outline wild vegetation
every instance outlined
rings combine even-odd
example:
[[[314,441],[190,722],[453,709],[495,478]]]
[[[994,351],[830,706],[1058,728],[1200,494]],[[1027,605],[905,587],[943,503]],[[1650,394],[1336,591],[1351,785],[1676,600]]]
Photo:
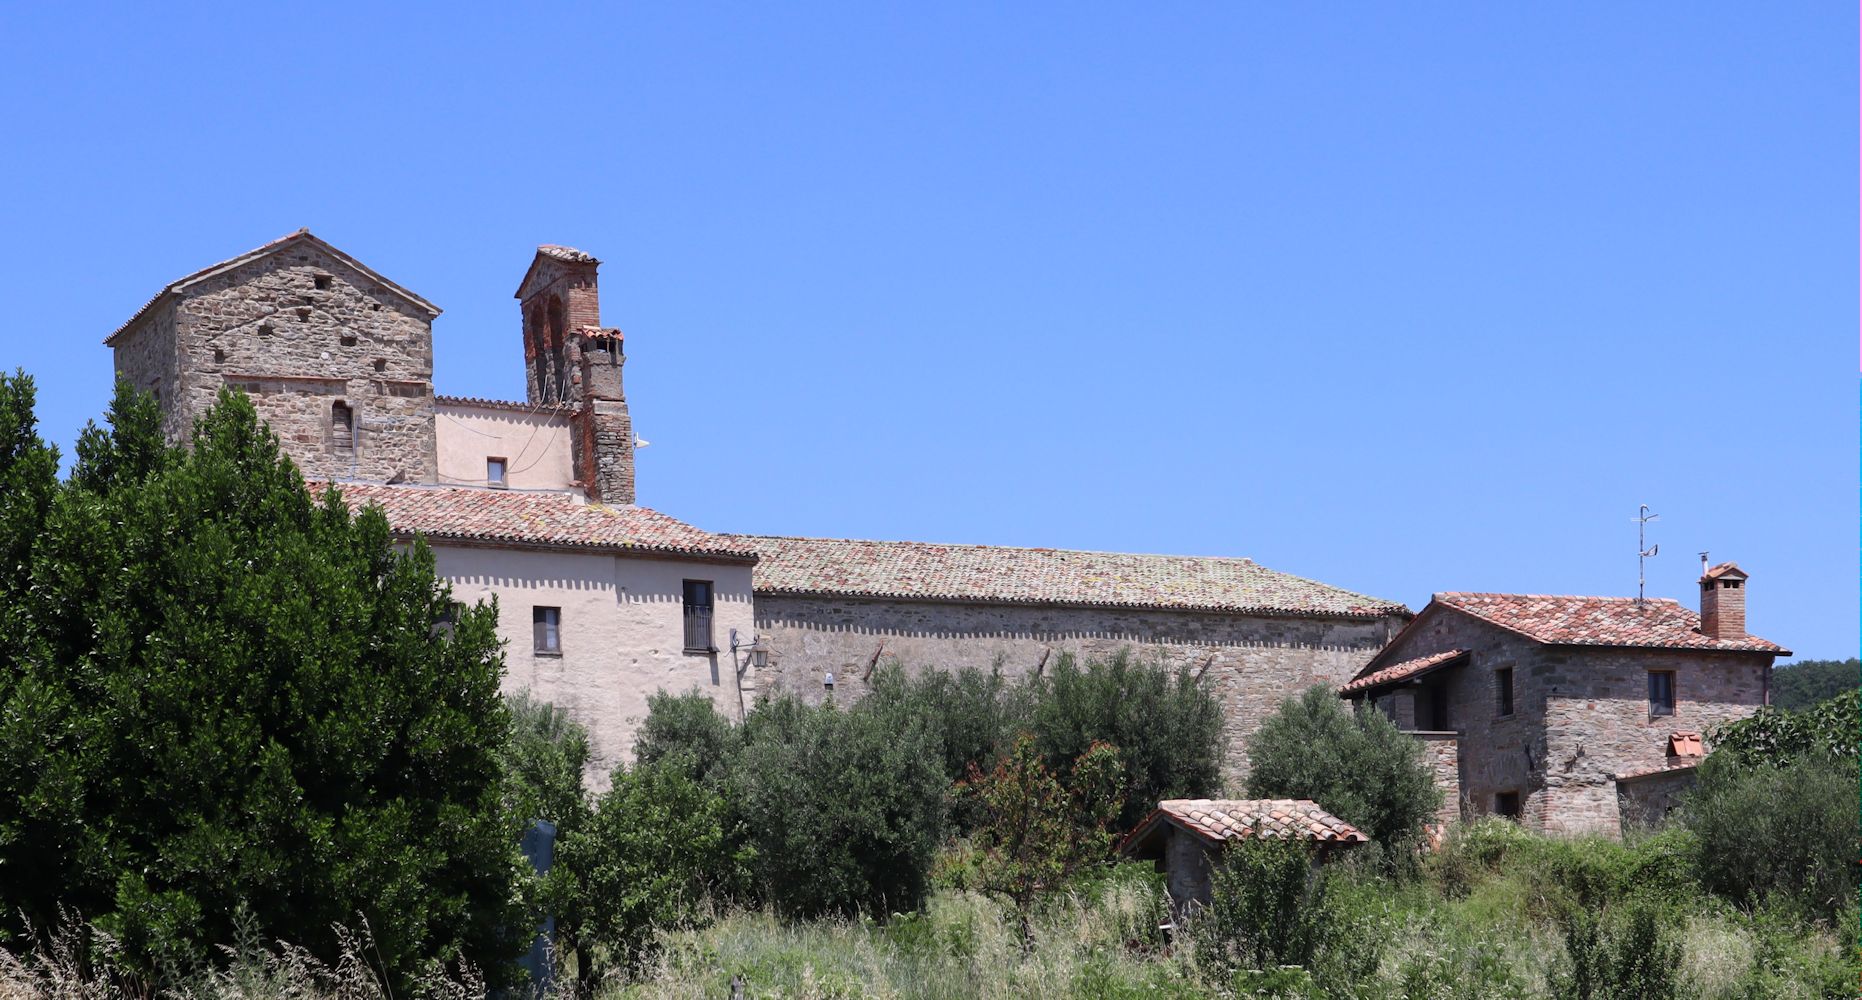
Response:
[[[559,995],[633,997],[901,997],[1828,997],[1853,995],[1857,982],[1857,741],[1862,699],[1853,689],[1804,710],[1771,709],[1713,732],[1698,787],[1670,826],[1618,839],[1542,837],[1499,819],[1456,826],[1432,853],[1417,838],[1439,803],[1419,749],[1376,712],[1353,713],[1322,687],[1284,702],[1251,743],[1250,795],[1313,798],[1378,840],[1319,868],[1299,844],[1248,841],[1225,854],[1209,907],[1173,914],[1150,865],[1113,864],[1110,846],[1162,798],[1219,793],[1222,718],[1214,695],[1190,675],[1126,655],[1082,664],[1065,657],[1029,684],[984,671],[881,670],[870,696],[848,705],[767,698],[734,726],[699,692],[653,697],[633,758],[598,796],[586,789],[587,735],[552,706],[495,694],[502,664],[491,607],[455,607],[422,545],[393,546],[381,517],[312,496],[242,397],[224,396],[183,450],[164,446],[149,402],[120,390],[106,428],[88,428],[69,478],[33,429],[31,381],[0,377],[0,810],[0,997],[467,997],[517,981],[513,959],[546,913],[556,918]],[[556,865],[538,877],[518,857],[518,837],[534,819],[556,826]]]
[[[1772,704],[1781,710],[1800,711],[1862,686],[1862,660],[1853,657],[1846,660],[1805,660],[1778,667],[1772,678]]]

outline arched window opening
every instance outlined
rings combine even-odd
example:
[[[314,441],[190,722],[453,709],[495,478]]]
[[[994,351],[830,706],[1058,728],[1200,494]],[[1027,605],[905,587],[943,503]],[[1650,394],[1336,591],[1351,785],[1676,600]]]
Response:
[[[330,433],[333,447],[339,456],[352,457],[354,453],[354,422],[351,407],[343,400],[333,402],[331,410]]]
[[[564,401],[568,395],[569,374],[565,346],[566,335],[563,306],[559,297],[552,296],[548,305],[549,346],[552,359],[552,369],[555,379],[555,400]]]

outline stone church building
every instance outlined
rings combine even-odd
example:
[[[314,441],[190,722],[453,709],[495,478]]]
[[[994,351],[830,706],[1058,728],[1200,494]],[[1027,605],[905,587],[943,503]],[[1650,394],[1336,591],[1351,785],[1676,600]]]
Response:
[[[996,668],[1012,676],[1036,675],[1061,654],[1102,655],[1125,649],[1194,671],[1225,703],[1229,781],[1237,785],[1247,766],[1245,739],[1281,699],[1316,683],[1348,688],[1394,663],[1441,653],[1434,623],[1460,613],[1429,608],[1415,623],[1406,607],[1232,558],[1079,552],[1049,549],[723,534],[699,529],[638,503],[622,331],[602,324],[597,259],[573,248],[540,246],[518,284],[513,363],[522,355],[527,398],[507,401],[438,395],[432,382],[434,304],[303,230],[169,283],[108,338],[118,373],[158,398],[169,435],[180,438],[224,386],[245,390],[308,479],[357,503],[379,505],[402,537],[425,536],[459,601],[497,598],[508,666],[505,684],[558,704],[590,729],[595,783],[626,758],[652,692],[699,689],[737,719],[765,692],[857,697],[879,664],[896,660],[910,669]]]

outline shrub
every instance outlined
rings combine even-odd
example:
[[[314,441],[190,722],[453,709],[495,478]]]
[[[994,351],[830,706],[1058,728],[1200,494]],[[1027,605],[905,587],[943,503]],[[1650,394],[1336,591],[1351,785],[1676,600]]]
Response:
[[[1401,732],[1385,714],[1366,705],[1353,712],[1326,686],[1316,685],[1298,698],[1284,700],[1276,714],[1266,719],[1249,742],[1250,768],[1246,789],[1253,797],[1311,799],[1387,848],[1408,848],[1439,809],[1442,797],[1419,741]]]
[[[1858,751],[1858,732],[1862,730],[1862,689],[1853,689],[1800,711],[1789,711],[1767,706],[1748,717],[1712,727],[1708,734],[1714,755],[1742,766],[1779,765],[1810,755],[1856,758]]]
[[[145,981],[214,956],[212,944],[233,940],[233,918],[243,905],[262,934],[296,940],[327,962],[341,952],[334,925],[367,926],[375,963],[399,993],[432,961],[465,957],[501,979],[525,932],[512,902],[519,865],[514,830],[501,806],[501,753],[511,723],[497,692],[502,661],[493,608],[481,605],[451,615],[451,596],[424,544],[397,547],[379,511],[349,512],[334,491],[318,503],[245,397],[226,391],[198,422],[186,451],[163,448],[155,405],[120,383],[107,431],[87,429],[69,482],[45,483],[48,449],[34,443],[29,384],[0,378],[0,413],[16,423],[0,431],[0,481],[19,494],[1,501],[8,545],[29,562],[0,568],[11,659],[0,673],[0,918],[17,933],[21,917],[46,932],[69,916],[94,922],[121,945],[121,961]]]
[[[915,720],[940,742],[944,772],[952,782],[964,780],[973,767],[989,770],[1011,747],[1017,734],[1026,728],[1030,707],[1028,686],[1012,683],[999,674],[966,667],[954,673],[927,668],[914,676],[894,661],[881,667],[874,676],[872,687],[863,704],[894,719],[902,727]]]
[[[587,823],[560,841],[556,863],[573,878],[574,891],[564,916],[577,933],[571,944],[578,958],[578,978],[587,986],[599,978],[605,965],[633,969],[650,953],[657,932],[696,926],[706,900],[739,892],[747,875],[748,851],[740,845],[732,814],[721,793],[696,783],[677,758],[615,770],[611,789],[602,796]]]
[[[1220,791],[1223,750],[1221,705],[1216,696],[1185,669],[1172,671],[1160,665],[1139,662],[1123,651],[1109,660],[1091,660],[1082,670],[1070,655],[1062,655],[1047,674],[1033,682],[1031,730],[1050,770],[1063,771],[1097,742],[1117,746],[1128,784],[1115,829],[1130,830],[1165,798],[1211,796]]]
[[[1685,822],[1698,838],[1697,862],[1702,882],[1711,890],[1750,910],[1772,897],[1804,914],[1833,923],[1858,892],[1854,859],[1862,855],[1862,834],[1858,834],[1858,778],[1856,761],[1813,752],[1779,766],[1751,764],[1739,756],[1723,757],[1717,749],[1699,769],[1699,784],[1683,805]]]
[[[1119,807],[1123,774],[1116,747],[1096,743],[1061,776],[1050,772],[1026,736],[987,774],[973,764],[963,796],[977,801],[980,819],[974,839],[974,887],[1007,901],[1017,917],[1024,956],[1034,951],[1032,917],[1036,899],[1043,893],[1063,889],[1069,877],[1080,868],[1104,860],[1110,845],[1106,829]]]
[[[588,808],[582,775],[590,754],[587,731],[552,704],[533,699],[527,691],[504,698],[512,719],[512,737],[503,753],[506,811],[520,823],[539,818],[557,825],[559,836],[577,824]]]
[[[730,795],[747,820],[757,890],[786,915],[803,916],[860,912],[879,914],[918,908],[927,893],[929,869],[945,831],[947,789],[936,740],[918,724],[895,730],[882,715],[858,705],[844,710],[832,704],[809,707],[790,696],[761,702],[745,722],[741,753],[729,781]]]
[[[1325,881],[1317,875],[1310,846],[1302,841],[1261,838],[1230,842],[1212,868],[1212,898],[1208,906],[1195,909],[1189,920],[1199,966],[1225,980],[1244,970],[1270,971],[1282,966],[1310,967],[1330,934],[1330,914]]]
[[[1572,914],[1565,933],[1568,967],[1554,981],[1555,994],[1562,1000],[1669,1000],[1678,994],[1681,945],[1673,930],[1665,924],[1657,907],[1640,903],[1605,920],[1584,909]]]
[[[647,714],[636,737],[635,760],[640,763],[653,763],[674,758],[682,760],[680,765],[692,779],[704,784],[719,780],[733,765],[741,746],[741,732],[717,708],[709,697],[695,689],[681,694],[659,691],[649,696]]]

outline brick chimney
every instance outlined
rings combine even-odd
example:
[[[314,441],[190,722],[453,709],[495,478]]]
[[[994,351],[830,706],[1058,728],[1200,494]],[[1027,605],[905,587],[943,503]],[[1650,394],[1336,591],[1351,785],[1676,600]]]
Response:
[[[1734,563],[1728,562],[1708,568],[1703,552],[1703,573],[1699,581],[1701,589],[1701,632],[1710,638],[1726,641],[1746,640],[1745,583],[1748,575]]]
[[[612,505],[635,504],[634,438],[622,384],[623,342],[620,330],[600,327],[597,268],[600,262],[591,255],[572,248],[551,245],[540,247],[516,294],[520,304],[530,403],[549,404],[570,410],[572,472],[592,500]]]

